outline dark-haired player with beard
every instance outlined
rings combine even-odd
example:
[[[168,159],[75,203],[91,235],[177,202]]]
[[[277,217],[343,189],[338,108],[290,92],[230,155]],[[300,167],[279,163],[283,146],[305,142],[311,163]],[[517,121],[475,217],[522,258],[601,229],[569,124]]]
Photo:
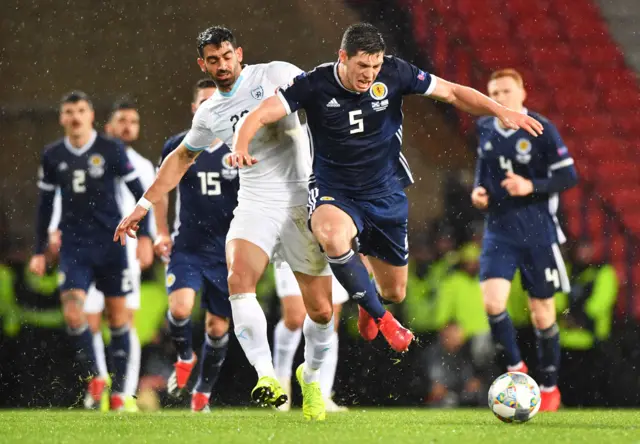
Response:
[[[330,270],[315,240],[307,228],[307,183],[311,168],[311,150],[306,129],[294,114],[262,131],[251,146],[251,155],[262,161],[257,168],[241,170],[238,203],[226,240],[226,260],[228,268],[228,283],[235,333],[249,361],[257,371],[259,379],[251,395],[256,403],[278,406],[284,403],[287,397],[276,377],[267,336],[267,322],[263,311],[256,298],[256,286],[270,260],[287,262],[296,275],[307,313],[303,328],[305,339],[305,362],[297,369],[297,378],[303,392],[303,414],[306,419],[324,420],[327,414],[319,383],[319,370],[333,343],[333,320]],[[211,98],[202,104],[195,114],[191,128],[181,143],[163,162],[156,179],[134,211],[121,222],[113,238],[124,243],[127,236],[135,236],[135,231],[148,210],[177,184],[201,152],[208,150],[217,138],[230,146],[235,132],[241,127],[243,117],[267,98],[274,95],[278,86],[289,82],[302,71],[289,63],[279,62],[243,66],[243,51],[237,44],[232,32],[225,28],[214,26],[203,31],[198,38],[198,62],[202,70],[211,76],[218,88]]]

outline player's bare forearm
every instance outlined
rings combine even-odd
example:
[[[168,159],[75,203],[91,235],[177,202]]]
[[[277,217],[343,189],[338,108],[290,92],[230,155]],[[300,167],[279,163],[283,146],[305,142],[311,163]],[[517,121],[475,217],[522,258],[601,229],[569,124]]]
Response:
[[[155,215],[156,227],[156,231],[159,236],[169,236],[169,228],[167,220],[169,200],[168,194],[164,194],[153,206],[153,210]]]
[[[238,132],[234,147],[243,148],[247,148],[250,142],[258,131],[264,126],[276,122],[286,116],[287,112],[280,99],[276,96],[272,96],[264,101],[255,109],[248,114]]]
[[[500,112],[504,107],[491,99],[487,96],[472,88],[456,84],[452,84],[452,93],[453,99],[450,103],[457,108],[469,113],[477,116],[488,115],[498,116]]]
[[[154,204],[160,201],[166,195],[177,186],[181,179],[200,153],[199,151],[190,151],[183,143],[179,147],[166,157],[159,169],[155,180],[146,192],[144,196],[149,201]]]

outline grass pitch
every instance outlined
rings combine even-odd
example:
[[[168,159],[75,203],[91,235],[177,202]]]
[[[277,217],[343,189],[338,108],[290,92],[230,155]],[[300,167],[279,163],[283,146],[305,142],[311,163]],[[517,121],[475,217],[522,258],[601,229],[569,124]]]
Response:
[[[324,423],[311,423],[304,421],[300,410],[284,413],[255,409],[217,409],[210,414],[194,414],[184,411],[170,410],[154,413],[125,414],[89,412],[78,410],[40,410],[0,411],[0,443],[82,443],[155,443],[187,444],[196,443],[286,443],[305,444],[338,443],[381,443],[390,444],[421,443],[532,443],[541,444],[564,443],[640,443],[640,410],[566,410],[556,413],[540,413],[527,424],[504,424],[494,418],[488,409],[469,410],[383,409],[353,408],[348,413],[330,414]]]

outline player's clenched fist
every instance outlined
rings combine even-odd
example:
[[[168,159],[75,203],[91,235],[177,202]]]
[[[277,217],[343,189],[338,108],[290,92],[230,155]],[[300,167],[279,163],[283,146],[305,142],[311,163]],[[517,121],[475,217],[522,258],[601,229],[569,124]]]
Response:
[[[501,186],[506,189],[510,196],[527,196],[533,192],[533,185],[532,181],[509,171],[506,176],[508,177],[501,182]]]
[[[138,205],[136,205],[133,211],[120,222],[115,232],[113,240],[115,242],[120,242],[123,247],[126,243],[126,236],[132,238],[136,238],[136,233],[139,228],[140,223],[147,213],[147,210]]]
[[[154,249],[155,253],[159,258],[165,262],[168,262],[172,251],[173,243],[171,237],[167,234],[158,235],[154,244]]]
[[[487,192],[485,188],[481,186],[478,186],[472,191],[471,198],[473,206],[478,209],[483,210],[487,208],[489,201],[489,197]]]
[[[30,261],[29,266],[29,271],[34,274],[38,276],[43,276],[46,270],[46,260],[45,255],[41,254],[33,256]]]

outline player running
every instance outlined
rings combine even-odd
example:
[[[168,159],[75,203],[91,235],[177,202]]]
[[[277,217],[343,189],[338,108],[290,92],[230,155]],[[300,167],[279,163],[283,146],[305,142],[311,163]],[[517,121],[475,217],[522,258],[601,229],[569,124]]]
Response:
[[[379,31],[371,24],[361,23],[350,26],[344,34],[337,62],[321,65],[312,71],[298,75],[291,84],[280,88],[275,96],[266,100],[248,116],[238,134],[231,159],[241,167],[255,163],[249,152],[248,145],[258,132],[300,109],[305,109],[312,138],[314,156],[309,195],[310,227],[325,253],[336,278],[360,306],[359,331],[366,340],[373,340],[380,331],[395,351],[406,351],[414,335],[399,324],[383,306],[383,302],[400,303],[406,294],[408,246],[407,236],[408,204],[397,170],[409,168],[401,154],[402,134],[402,96],[410,94],[419,94],[450,103],[459,108],[478,115],[496,115],[508,128],[526,128],[533,136],[542,131],[542,126],[531,117],[504,107],[473,89],[445,81],[423,71],[401,59],[385,55],[385,43]],[[381,294],[380,298],[365,266],[355,250],[359,249],[369,260]]]
[[[231,311],[227,282],[227,270],[225,258],[225,239],[237,204],[238,170],[227,165],[225,159],[230,152],[229,147],[219,142],[201,152],[196,163],[189,168],[179,183],[176,198],[176,214],[173,235],[170,235],[167,222],[168,206],[168,195],[162,196],[154,206],[158,234],[155,244],[155,252],[168,263],[166,273],[166,284],[169,297],[169,310],[167,315],[171,337],[178,353],[178,360],[167,385],[170,395],[177,396],[183,392],[197,361],[192,344],[192,327],[191,316],[197,292],[202,288],[201,303],[206,312],[205,336],[200,357],[200,372],[191,396],[191,411],[208,412],[210,395],[218,377],[227,352],[229,339],[228,334]],[[216,85],[212,79],[202,79],[195,84],[191,106],[193,114],[216,90]],[[188,132],[184,131],[168,139],[163,148],[160,166],[173,151],[179,147]]]
[[[141,270],[150,267],[153,262],[153,249],[150,237],[142,237],[126,245],[127,257],[131,279],[132,290],[126,297],[126,306],[130,313],[130,351],[124,393],[124,411],[134,412],[138,410],[135,399],[140,371],[141,350],[139,340],[135,329],[134,314],[140,307]],[[127,157],[139,175],[140,182],[145,190],[155,179],[155,170],[153,164],[133,149],[131,145],[138,140],[140,125],[140,116],[135,105],[127,100],[114,103],[113,109],[105,126],[105,132],[108,136],[118,139],[127,145],[126,149]],[[101,328],[102,315],[105,307],[104,295],[92,284],[87,294],[83,309],[93,336],[93,347],[100,376],[109,382],[109,377]],[[49,228],[49,243],[56,245],[61,241],[61,233],[58,229],[61,215],[61,195],[59,187],[56,191],[53,216]],[[129,190],[126,184],[120,181],[118,199],[122,213],[128,213],[136,205],[136,200]],[[106,390],[99,407],[104,411],[109,409],[109,397]],[[95,407],[91,393],[85,395],[85,408]],[[150,222],[153,229],[153,217]]]
[[[88,390],[96,403],[100,401],[106,386],[106,380],[99,375],[92,343],[93,339],[83,309],[87,292],[92,282],[105,296],[108,322],[111,332],[110,356],[114,367],[114,374],[110,404],[111,410],[122,410],[124,406],[125,383],[130,350],[130,315],[127,309],[125,297],[133,289],[125,249],[111,242],[111,233],[121,216],[117,202],[118,181],[123,180],[137,200],[144,194],[136,171],[128,158],[124,147],[121,143],[98,134],[93,128],[94,114],[92,103],[83,92],[73,92],[63,98],[60,109],[60,122],[65,131],[65,138],[46,146],[42,156],[38,186],[41,190],[38,207],[35,254],[30,261],[30,270],[37,275],[43,275],[46,265],[44,254],[56,188],[60,188],[62,203],[60,225],[62,240],[60,253],[59,278],[63,311],[69,334],[75,349],[82,376],[89,379]],[[141,225],[140,238],[149,236],[145,225]]]
[[[576,185],[577,177],[574,162],[554,125],[542,116],[523,107],[526,96],[522,78],[516,70],[507,69],[493,73],[488,84],[489,95],[499,103],[533,117],[543,123],[544,135],[536,138],[524,131],[507,127],[494,117],[483,117],[477,122],[478,156],[475,183],[471,198],[474,206],[487,212],[480,273],[482,291],[494,341],[503,346],[509,371],[528,372],[517,345],[514,327],[506,309],[512,280],[516,269],[520,269],[523,287],[530,295],[529,303],[536,335],[541,391],[541,411],[556,411],[560,404],[560,394],[557,385],[560,351],[559,335],[556,317],[554,294],[559,291],[570,292],[569,281],[559,247],[565,240],[556,217],[559,193]]]
[[[305,361],[296,372],[303,394],[303,412],[306,419],[325,419],[325,407],[318,381],[320,367],[330,349],[334,330],[332,311],[330,271],[313,237],[306,228],[307,181],[311,166],[309,142],[305,128],[296,114],[263,130],[251,147],[252,154],[263,161],[259,168],[241,171],[238,202],[226,241],[226,256],[228,268],[228,283],[235,333],[249,361],[257,371],[259,379],[251,398],[258,403],[279,406],[288,399],[276,377],[267,336],[267,322],[261,307],[256,298],[256,285],[270,261],[286,261],[294,271],[302,292],[307,314],[303,329],[305,340]],[[135,231],[149,208],[176,185],[200,153],[208,148],[217,138],[230,145],[242,118],[265,99],[275,94],[276,87],[291,80],[302,71],[293,65],[282,62],[242,66],[243,53],[230,30],[220,27],[211,27],[201,33],[198,39],[199,63],[201,69],[211,75],[218,89],[210,99],[201,105],[194,117],[192,127],[180,145],[163,162],[156,179],[134,211],[121,222],[113,238],[124,243],[127,236],[135,236]]]

